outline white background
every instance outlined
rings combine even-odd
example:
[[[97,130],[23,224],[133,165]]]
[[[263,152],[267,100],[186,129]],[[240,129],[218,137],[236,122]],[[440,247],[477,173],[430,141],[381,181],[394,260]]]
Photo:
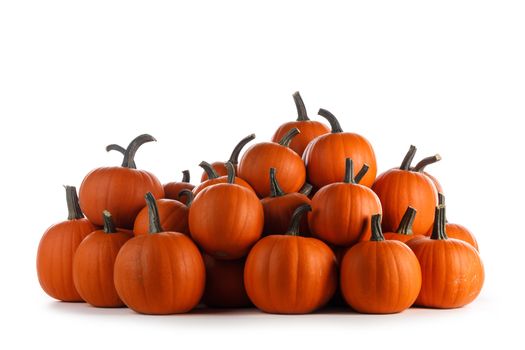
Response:
[[[0,245],[0,313],[1,325],[0,349],[39,345],[44,348],[191,348],[196,347],[265,348],[269,346],[322,347],[335,345],[397,348],[492,347],[524,346],[521,334],[524,305],[523,169],[524,128],[518,125],[525,115],[525,14],[523,1],[369,1],[351,2],[265,1],[257,6],[243,1],[85,1],[1,1],[0,5],[0,126],[2,241]],[[84,175],[94,167],[120,164],[121,156],[104,152],[108,143],[126,144],[139,133],[152,133],[159,142],[143,146],[136,159],[139,168],[151,170],[164,182],[180,178],[182,169],[190,168],[196,181],[199,161],[226,160],[235,142],[254,131],[259,141],[268,140],[278,125],[296,117],[291,93],[300,89],[312,118],[320,106],[339,116],[344,129],[365,135],[375,146],[380,172],[399,164],[410,143],[419,146],[418,158],[440,152],[444,161],[428,169],[441,180],[447,194],[449,220],[466,225],[477,235],[486,269],[486,284],[477,301],[462,309],[446,311],[415,309],[397,315],[371,316],[332,311],[304,316],[278,316],[252,312],[207,314],[202,312],[179,316],[159,317],[140,316],[126,309],[104,310],[52,301],[39,289],[35,269],[36,247],[47,226],[66,218],[63,184],[79,185]]]

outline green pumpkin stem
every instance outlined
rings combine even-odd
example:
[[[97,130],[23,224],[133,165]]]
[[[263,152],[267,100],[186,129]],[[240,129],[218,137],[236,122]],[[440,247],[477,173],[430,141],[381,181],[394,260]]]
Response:
[[[305,196],[309,196],[311,193],[313,189],[313,187],[310,183],[306,182],[305,182],[301,189],[300,189],[298,193],[304,194]]]
[[[381,226],[381,218],[382,218],[381,214],[373,214],[371,218],[371,237],[370,241],[384,241],[385,239],[383,235],[382,229]]]
[[[227,169],[227,183],[232,184],[236,183],[235,182],[236,174],[234,165],[230,162],[226,162],[225,165]]]
[[[293,94],[293,98],[297,109],[298,116],[296,121],[306,121],[310,120],[307,114],[307,111],[303,100],[299,92],[300,91],[298,91]]]
[[[432,234],[430,238],[434,240],[444,240],[448,239],[448,237],[446,233],[445,222],[446,213],[445,210],[445,206],[441,205],[438,205],[435,210],[435,213],[433,229]]]
[[[122,167],[130,168],[134,168],[135,166],[134,158],[137,151],[141,145],[148,142],[157,141],[154,137],[148,134],[142,134],[133,139],[125,150],[123,164],[122,162]]]
[[[189,170],[185,170],[181,172],[183,173],[182,181],[184,183],[189,183],[190,181],[190,172]]]
[[[307,212],[312,210],[311,206],[308,204],[303,204],[298,207],[297,207],[292,215],[291,222],[288,230],[286,234],[287,235],[295,236],[299,236],[300,234],[300,228],[301,220],[304,214]]]
[[[183,196],[186,196],[187,199],[185,204],[188,208],[192,206],[191,205],[194,199],[194,194],[191,190],[187,189],[182,189],[178,194],[179,198]]]
[[[229,161],[233,164],[237,166],[240,153],[244,146],[251,141],[256,138],[255,134],[250,134],[242,139],[235,147],[232,152],[230,156]]]
[[[295,136],[299,134],[300,134],[300,130],[297,128],[292,128],[294,129],[290,129],[279,141],[278,144],[283,145],[281,146],[289,147],[290,143]]]
[[[125,155],[126,151],[127,150],[123,147],[117,144],[111,144],[105,147],[107,152],[114,151],[120,152],[121,154]],[[131,160],[130,164],[129,162],[129,168],[136,169],[136,166],[134,160]]]
[[[338,120],[332,113],[325,109],[321,108],[320,110],[319,108],[318,115],[319,115],[325,118],[329,123],[331,127],[331,133],[339,133],[343,132],[343,131],[340,124]]]
[[[64,186],[64,187],[66,191],[66,200],[68,211],[68,220],[73,220],[85,218],[80,207],[76,187],[72,186]]]
[[[207,173],[208,179],[215,179],[219,177],[218,173],[216,171],[210,163],[203,161],[198,165]]]
[[[354,180],[356,184],[359,184],[362,179],[366,174],[369,169],[368,163],[367,165],[365,162],[357,174],[355,175]]]
[[[103,213],[103,220],[104,224],[103,228],[104,232],[109,234],[114,233],[118,232],[117,231],[116,227],[112,218],[112,216],[110,212],[106,210],[104,210]]]
[[[420,162],[419,161],[413,169],[413,171],[418,172],[423,172],[426,166],[433,164],[441,160],[442,159],[440,155],[438,154],[422,159]]]
[[[164,232],[162,228],[160,223],[160,219],[158,209],[155,198],[151,192],[149,192],[145,195],[146,203],[148,208],[149,222],[149,233],[152,234]]]
[[[354,169],[353,162],[351,158],[346,158],[345,161],[345,170],[344,183],[350,184],[354,184],[356,183],[355,180],[353,173],[354,173]]]
[[[411,145],[401,164],[400,169],[402,170],[406,170],[406,171],[410,170],[410,167],[413,159],[416,153],[417,149],[414,145]]]
[[[285,193],[280,187],[276,178],[276,169],[272,167],[269,172],[270,182],[270,197],[279,197],[285,195]]]
[[[413,234],[413,223],[415,219],[417,211],[416,209],[410,206],[409,206],[405,212],[398,227],[396,231],[398,234],[411,235]]]

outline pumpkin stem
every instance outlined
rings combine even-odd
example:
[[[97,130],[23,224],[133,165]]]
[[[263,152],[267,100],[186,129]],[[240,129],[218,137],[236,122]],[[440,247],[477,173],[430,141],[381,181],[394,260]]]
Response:
[[[149,233],[152,234],[159,233],[163,232],[163,230],[160,223],[160,219],[158,209],[155,198],[151,192],[148,192],[145,196],[146,201],[148,209],[149,223]]]
[[[293,94],[293,98],[297,109],[298,116],[297,121],[306,121],[310,120],[308,117],[304,102],[299,92],[300,91],[298,91]]]
[[[353,162],[351,158],[346,158],[345,161],[345,170],[344,183],[351,184],[349,183],[354,184],[356,183],[354,177],[353,172],[354,174],[354,169]]]
[[[443,193],[439,192],[438,195],[438,205],[443,206],[445,206],[445,197]],[[449,223],[448,222],[446,215],[445,216],[445,223]]]
[[[360,184],[359,183],[366,174],[369,169],[369,168],[368,164],[365,163],[357,174],[355,175],[354,180],[356,184]]]
[[[381,227],[381,214],[373,214],[371,218],[371,232],[372,232],[370,241],[383,241],[385,240]]]
[[[72,186],[64,186],[64,187],[66,191],[66,200],[68,211],[68,220],[82,219],[84,216],[80,207],[79,202],[78,196],[76,191],[76,187]]]
[[[406,170],[406,171],[410,170],[410,167],[413,159],[417,150],[417,148],[413,145],[411,145],[401,164],[400,169],[402,170]]]
[[[227,169],[227,183],[232,184],[236,183],[235,182],[236,172],[235,174],[235,169],[234,165],[230,162],[226,162],[225,165]]]
[[[189,183],[190,181],[190,174],[189,170],[185,170],[181,172],[183,173],[182,181],[184,183]]]
[[[145,143],[155,141],[157,140],[154,137],[148,134],[143,134],[138,136],[133,140],[129,144],[124,154],[124,159],[121,167],[134,168],[135,166],[134,157],[139,147]]]
[[[311,206],[308,204],[303,204],[298,207],[297,207],[292,215],[291,222],[288,230],[286,234],[287,235],[295,236],[299,236],[300,234],[300,226],[301,220],[304,214],[305,213],[312,210]]]
[[[256,138],[255,134],[250,134],[242,139],[235,147],[232,152],[230,156],[229,160],[232,164],[236,165],[238,164],[238,160],[241,150],[243,149],[245,145],[251,141]]]
[[[115,233],[117,232],[112,216],[110,212],[106,210],[103,211],[103,215],[104,229],[103,227],[104,232],[109,234],[111,233]]]
[[[426,166],[437,162],[441,160],[442,159],[440,155],[438,154],[422,159],[413,169],[413,171],[418,172],[423,172]]]
[[[413,234],[413,224],[417,211],[416,209],[410,206],[408,206],[407,210],[406,210],[396,231],[396,232],[400,234],[411,235]]]
[[[443,205],[438,205],[435,210],[435,215],[433,229],[432,234],[430,238],[434,240],[444,240],[448,239],[448,237],[446,233],[445,222],[445,217],[446,215],[445,210],[445,206]]]
[[[290,129],[279,141],[278,144],[283,145],[281,146],[289,147],[290,143],[295,136],[299,134],[300,134],[300,130],[297,128],[292,128],[294,129]]]
[[[192,206],[191,205],[194,199],[194,194],[191,190],[187,189],[182,189],[178,194],[179,197],[184,196],[188,197],[185,204],[188,208]]]
[[[117,144],[111,144],[105,147],[107,152],[112,151],[117,151],[124,155],[125,155],[126,149],[123,147]],[[130,168],[136,169],[136,166],[133,159],[130,163]]]
[[[272,167],[269,172],[270,180],[270,188],[271,192],[270,193],[270,197],[279,197],[285,195],[285,193],[280,187],[276,178],[276,169]]]
[[[320,110],[319,108],[318,114],[323,117],[328,121],[331,126],[331,133],[339,133],[343,132],[343,131],[340,124],[338,120],[332,113],[325,109],[321,108]]]
[[[301,189],[300,189],[298,193],[304,194],[305,196],[309,196],[311,193],[313,189],[313,187],[310,183],[306,182],[305,182]]]
[[[208,179],[215,179],[219,177],[219,176],[215,170],[212,166],[212,165],[204,161],[203,161],[198,165],[202,168],[203,168],[206,173],[208,177]]]

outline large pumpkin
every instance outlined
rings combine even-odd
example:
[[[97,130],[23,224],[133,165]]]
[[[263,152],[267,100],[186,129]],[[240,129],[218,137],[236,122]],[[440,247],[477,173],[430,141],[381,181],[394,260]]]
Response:
[[[416,237],[420,237],[422,235],[415,235],[412,229],[413,225],[417,212],[415,209],[409,206],[406,211],[396,231],[394,232],[385,232],[383,235],[385,239],[390,240],[397,240],[405,243],[410,240]]]
[[[329,127],[320,122],[310,120],[307,113],[306,108],[299,92],[298,91],[293,94],[293,98],[297,109],[298,116],[296,120],[284,123],[277,129],[272,138],[272,142],[279,142],[285,134],[295,127],[300,131],[300,134],[294,137],[290,143],[289,147],[301,156],[309,143],[318,136],[329,133],[330,131]]]
[[[56,224],[48,228],[41,239],[38,247],[37,256],[37,272],[39,281],[42,288],[47,294],[56,299],[64,301],[82,301],[81,297],[74,285],[72,268],[74,255],[77,248],[83,239],[88,235],[95,230],[95,226],[89,221],[85,219],[80,208],[75,186],[65,186],[66,192],[66,198],[68,209],[68,220]]]
[[[369,165],[369,170],[363,178],[360,183],[365,186],[370,187],[373,183],[376,176],[377,168],[375,154],[371,144],[362,136],[355,133],[343,132],[338,120],[333,114],[324,109],[320,109],[318,114],[329,120],[331,127],[331,133],[317,137],[309,143],[303,154],[303,158],[307,169],[307,180],[317,189],[332,183],[338,182],[343,178],[345,171],[344,160],[347,158],[352,158],[356,168],[360,168],[365,164]]]
[[[286,235],[270,235],[260,240],[251,250],[247,259],[244,274],[244,279],[247,293],[253,303],[261,310],[270,313],[293,314],[299,314],[312,312],[326,304],[334,294],[337,284],[337,270],[335,256],[329,247],[319,239],[299,236],[300,220],[305,211],[310,210],[309,204],[302,204],[294,213],[291,226]]]
[[[207,179],[201,183],[193,189],[194,195],[196,195],[200,192],[207,187],[221,183],[228,183],[228,175],[224,175],[220,176],[219,175],[212,166],[212,165],[204,161],[203,161],[198,165],[208,174]],[[234,183],[244,187],[253,191],[252,187],[244,180],[240,177],[234,176]],[[233,168],[235,171],[235,166]]]
[[[121,167],[105,167],[92,170],[84,179],[79,191],[80,205],[87,218],[96,225],[102,226],[103,222],[100,213],[107,210],[111,212],[116,226],[132,230],[135,217],[143,207],[143,197],[146,192],[152,192],[156,198],[162,198],[164,194],[163,186],[160,182],[152,173],[134,168],[134,156],[139,147],[145,142],[156,141],[151,135],[144,134],[139,136],[132,141],[125,152],[124,159]]]
[[[187,202],[182,199],[180,195],[182,190],[186,189],[190,191],[194,189],[194,185],[190,183],[190,174],[189,170],[185,170],[181,173],[183,173],[183,179],[179,182],[171,182],[167,183],[163,186],[166,199],[178,200],[179,201],[187,204]]]

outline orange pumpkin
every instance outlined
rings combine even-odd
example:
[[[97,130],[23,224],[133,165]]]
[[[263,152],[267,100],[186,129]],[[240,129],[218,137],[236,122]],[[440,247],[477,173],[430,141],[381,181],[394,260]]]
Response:
[[[111,211],[116,226],[132,230],[135,217],[143,206],[143,197],[146,192],[151,191],[157,199],[164,197],[164,191],[161,183],[154,175],[146,171],[134,169],[134,156],[139,147],[145,142],[156,141],[151,135],[144,134],[139,136],[132,141],[125,152],[124,160],[121,167],[105,167],[92,170],[84,179],[80,188],[80,205],[87,218],[96,225],[102,226],[103,222],[100,213],[104,210]]]
[[[205,266],[201,255],[198,249],[189,237],[181,233],[165,231],[161,227],[159,215],[153,194],[149,192],[146,195],[149,212],[150,226],[150,234],[137,236],[126,242],[120,250],[115,261],[114,274],[115,287],[120,298],[128,307],[137,312],[145,314],[172,314],[188,312],[198,304],[203,294],[205,283]]]
[[[85,219],[80,208],[75,186],[65,186],[68,211],[68,220],[56,224],[48,228],[41,239],[38,247],[37,256],[37,272],[39,281],[42,288],[48,295],[56,299],[64,301],[82,301],[81,297],[74,285],[72,269],[74,254],[81,241],[88,235],[95,230],[95,226],[89,221]]]
[[[288,122],[283,124],[277,129],[272,138],[272,142],[279,142],[285,134],[295,127],[300,131],[300,134],[294,137],[290,143],[289,147],[299,155],[301,156],[309,142],[321,135],[329,133],[330,131],[329,127],[320,122],[310,120],[307,114],[306,108],[299,92],[298,91],[293,94],[294,101],[297,109],[298,116],[296,121]]]
[[[210,163],[203,161],[198,165],[203,168],[208,175],[208,179],[203,182],[194,188],[193,190],[195,197],[199,193],[204,189],[210,186],[222,183],[228,183],[228,176],[220,176],[214,169]],[[234,179],[234,183],[241,186],[245,187],[253,192],[252,188],[246,181],[239,177],[235,176]]]
[[[117,229],[114,225],[111,215],[107,210],[103,214],[104,226],[103,230],[94,231],[85,238],[78,247],[74,256],[73,265],[73,278],[75,286],[82,299],[96,307],[122,307],[124,304],[119,297],[114,285],[114,265],[116,257],[120,249],[133,235]]]
[[[312,211],[308,217],[309,226],[312,235],[332,244],[340,246],[349,246],[354,244],[363,237],[363,232],[367,232],[369,224],[369,217],[375,213],[381,213],[381,204],[374,192],[367,187],[356,183],[353,174],[353,161],[348,157],[346,161],[344,181],[328,185],[320,189],[314,196],[312,200]]]
[[[410,240],[416,237],[423,236],[421,235],[417,235],[413,234],[412,226],[417,212],[415,209],[409,206],[406,211],[396,231],[394,232],[388,232],[384,233],[384,238],[388,240],[397,240],[405,243]]]
[[[428,165],[433,164],[441,160],[441,156],[438,154],[423,159],[414,167],[413,171],[419,172],[425,174],[434,184],[438,193],[443,193],[443,189],[440,183],[435,177],[428,173],[423,170],[428,166]]]
[[[181,173],[183,173],[183,177],[181,182],[169,182],[163,186],[165,195],[165,198],[179,201],[185,203],[180,196],[181,191],[185,189],[189,190],[193,190],[195,186],[190,183],[190,174],[189,170],[185,170]]]
[[[314,188],[319,189],[332,183],[339,182],[345,174],[344,159],[348,158],[352,158],[356,168],[360,168],[366,163],[369,167],[368,171],[362,179],[360,183],[365,186],[369,187],[373,184],[377,170],[376,160],[374,151],[370,143],[363,136],[353,133],[343,132],[338,120],[333,114],[324,109],[320,109],[318,114],[329,120],[331,127],[331,133],[317,137],[309,143],[303,154],[303,158],[307,169],[307,176],[308,182],[312,184]]]
[[[414,252],[420,263],[422,274],[422,287],[415,305],[437,308],[454,308],[461,307],[473,301],[479,294],[484,282],[484,268],[480,256],[474,247],[463,241],[447,237],[445,222],[445,206],[438,206],[435,210],[435,218],[431,237],[414,238],[406,243]]]
[[[416,152],[416,146],[411,146],[405,157],[400,167],[388,170],[377,178],[372,188],[379,198],[381,202],[383,210],[383,216],[382,227],[384,232],[395,232],[401,221],[407,207],[410,206],[417,210],[417,216],[414,221],[413,226],[413,232],[416,234],[426,234],[432,226],[433,221],[434,209],[438,202],[438,197],[436,189],[431,180],[425,174],[411,170],[410,164]]]
[[[340,280],[343,296],[347,303],[355,310],[362,313],[384,314],[401,312],[412,305],[418,296],[421,286],[422,279],[420,266],[415,255],[404,243],[393,240],[385,240],[381,230],[381,214],[374,214],[372,218],[372,236],[370,241],[358,243],[348,250],[342,261]]]
[[[207,187],[196,196],[190,209],[189,218],[189,225],[192,239],[207,253],[219,259],[232,260],[238,259],[246,255],[254,243],[260,238],[264,223],[264,217],[262,205],[254,192],[242,186],[233,183],[235,176],[235,171],[231,163],[226,163],[229,169],[228,182]]]
[[[294,213],[290,227],[286,235],[270,235],[260,240],[251,250],[247,259],[244,274],[244,279],[247,293],[252,302],[262,311],[270,313],[295,314],[310,313],[326,304],[334,294],[337,284],[337,268],[334,254],[328,246],[318,239],[299,236],[299,228],[302,215],[311,207],[307,204],[302,204]]]
[[[277,169],[277,179],[284,192],[291,193],[299,191],[305,182],[305,166],[300,156],[288,147],[294,137],[300,133],[298,129],[294,128],[289,131],[278,143],[270,142],[259,143],[250,147],[244,154],[239,165],[239,176],[248,182],[252,187],[261,199],[270,195],[270,183],[267,174],[272,167]]]

